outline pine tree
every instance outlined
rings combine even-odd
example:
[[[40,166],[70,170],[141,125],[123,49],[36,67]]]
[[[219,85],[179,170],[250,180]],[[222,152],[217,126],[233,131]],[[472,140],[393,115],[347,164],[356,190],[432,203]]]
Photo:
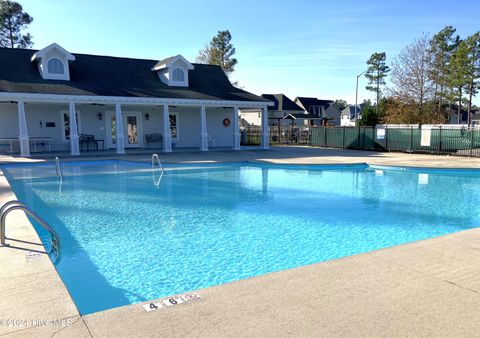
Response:
[[[429,54],[430,70],[430,77],[435,86],[434,95],[434,101],[438,102],[437,115],[437,119],[440,120],[440,115],[442,111],[443,101],[445,100],[449,100],[450,94],[452,90],[449,87],[449,78],[448,69],[452,53],[457,49],[460,41],[459,35],[455,35],[456,29],[451,26],[447,26],[435,35],[433,37],[430,42]]]
[[[480,32],[477,32],[465,40],[468,50],[468,62],[466,76],[467,85],[466,86],[465,91],[468,96],[468,124],[471,125],[472,98],[477,94],[480,87],[480,81],[479,83],[480,75]]]
[[[8,0],[0,0],[0,47],[19,48],[27,48],[33,46],[32,38],[29,33],[25,34],[20,33],[34,20],[28,13],[24,12],[22,7],[19,3]]]
[[[231,36],[230,31],[226,30],[224,31],[219,31],[216,36],[212,38],[211,42],[199,51],[199,55],[197,56],[196,61],[200,63],[217,65],[221,67],[227,76],[230,76],[233,71],[235,66],[237,63],[237,59],[233,57],[236,51],[231,42]]]
[[[453,89],[453,94],[455,99],[458,104],[458,108],[457,115],[458,117],[457,122],[460,123],[461,119],[462,99],[463,99],[464,90],[467,86],[468,81],[469,59],[469,49],[468,45],[466,41],[461,41],[458,47],[452,55],[450,63],[448,69],[448,78],[450,87]]]
[[[385,85],[385,79],[387,74],[390,70],[386,63],[386,53],[382,52],[383,53],[373,53],[370,58],[367,62],[368,68],[365,75],[369,82],[365,89],[376,92],[376,99],[377,115],[379,112],[379,106],[381,90],[381,86]]]

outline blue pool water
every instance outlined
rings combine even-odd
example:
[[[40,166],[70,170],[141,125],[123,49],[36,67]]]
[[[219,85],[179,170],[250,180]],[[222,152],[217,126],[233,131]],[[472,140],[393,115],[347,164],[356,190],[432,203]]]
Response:
[[[247,164],[243,163],[193,168],[186,166],[162,176],[159,184],[159,175],[152,176],[147,164],[135,164],[121,161],[99,162],[64,164],[65,177],[61,186],[52,165],[13,165],[3,167],[18,198],[29,205],[58,231],[62,240],[62,259],[55,265],[81,313],[85,314],[291,268],[455,232],[480,225],[480,172],[471,170],[400,170],[393,168],[372,168],[365,165],[351,166],[305,166],[301,167]],[[45,245],[49,245],[49,237],[41,228],[36,227]]]

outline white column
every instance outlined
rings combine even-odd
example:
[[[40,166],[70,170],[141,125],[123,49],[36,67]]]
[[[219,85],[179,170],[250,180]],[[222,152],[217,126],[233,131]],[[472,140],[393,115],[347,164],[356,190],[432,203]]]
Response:
[[[269,137],[268,118],[268,110],[266,105],[262,109],[262,117],[261,115],[262,123],[262,131],[261,148],[264,149],[269,149]]]
[[[207,129],[206,114],[206,110],[205,106],[201,106],[200,112],[201,124],[201,143],[200,150],[203,151],[208,151],[208,134]]]
[[[70,130],[70,141],[71,155],[80,155],[79,148],[79,142],[78,129],[75,104],[70,102],[69,106],[69,110]]]
[[[124,132],[123,125],[123,120],[121,106],[118,102],[116,105],[116,116],[115,120],[116,134],[116,150],[117,154],[125,154]]]
[[[163,151],[166,152],[172,152],[172,142],[170,126],[169,111],[168,105],[164,105],[163,114],[163,128],[164,126],[163,135]]]
[[[239,119],[239,111],[238,107],[234,107],[233,119],[232,123],[233,127],[233,150],[240,150],[240,138]]]
[[[30,155],[29,144],[29,136],[28,134],[25,113],[24,102],[19,100],[18,105],[18,110],[19,132],[19,137],[20,153],[22,157],[29,157]]]

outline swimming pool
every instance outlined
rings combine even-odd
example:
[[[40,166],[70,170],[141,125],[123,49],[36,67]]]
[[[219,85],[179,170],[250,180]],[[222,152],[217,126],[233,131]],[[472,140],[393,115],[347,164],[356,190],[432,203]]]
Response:
[[[56,264],[56,268],[82,314],[86,314],[238,280],[258,275],[333,259],[472,228],[480,225],[480,171],[411,169],[362,165],[318,166],[299,166],[244,163],[197,165],[177,165],[177,170],[167,169],[167,174],[151,173],[150,164],[123,161],[65,162],[63,169],[65,177],[61,183],[52,164],[30,164],[6,165],[2,167],[17,197],[28,205],[58,231],[62,240],[62,259]],[[48,246],[50,236],[34,223],[43,242]]]

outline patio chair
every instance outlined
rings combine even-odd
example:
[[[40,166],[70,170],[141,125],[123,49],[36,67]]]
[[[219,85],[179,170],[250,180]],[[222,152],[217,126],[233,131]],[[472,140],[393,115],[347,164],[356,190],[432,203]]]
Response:
[[[81,150],[83,150],[84,147],[82,146],[86,145],[87,147],[87,151],[89,151],[90,144],[93,144],[98,152],[98,146],[97,139],[96,141],[94,135],[80,134],[79,137],[79,145]]]
[[[163,135],[159,133],[152,133],[148,134],[145,134],[146,143],[146,147],[149,148],[151,143],[162,143],[163,145]]]

